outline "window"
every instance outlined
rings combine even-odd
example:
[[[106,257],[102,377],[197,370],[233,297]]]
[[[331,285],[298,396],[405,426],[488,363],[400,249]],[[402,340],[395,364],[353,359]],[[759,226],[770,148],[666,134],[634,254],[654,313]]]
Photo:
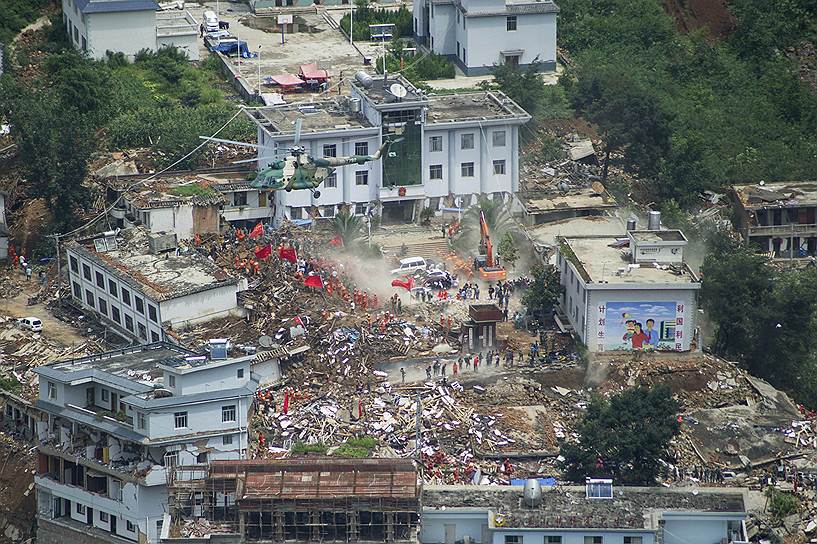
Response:
[[[443,149],[443,141],[442,136],[433,136],[429,138],[429,152],[441,152]]]
[[[247,193],[243,191],[238,191],[233,193],[233,206],[247,206]]]
[[[109,398],[110,394],[109,390],[103,388],[101,391],[101,395],[103,403],[104,402],[109,402]]]
[[[144,301],[143,299],[139,297],[135,297],[135,307],[137,312],[143,315],[144,315]]]
[[[461,149],[464,150],[470,149],[474,149],[474,134],[472,133],[461,134]]]
[[[323,156],[326,157],[336,157],[337,155],[337,148],[336,144],[327,144],[323,145]]]
[[[104,277],[102,273],[98,271],[95,272],[96,279],[96,283],[98,287],[105,288],[105,284]]]
[[[492,145],[495,147],[505,147],[506,143],[506,132],[503,130],[496,130],[492,132]]]
[[[92,291],[88,290],[85,291],[86,297],[86,302],[89,306],[94,307],[94,296]]]
[[[91,281],[92,277],[91,276],[91,271],[89,266],[83,263],[82,267],[83,271],[83,275],[86,280]]]
[[[163,459],[165,467],[173,467],[178,465],[178,452],[165,452]]]
[[[643,538],[640,536],[624,536],[624,543],[622,544],[642,544]]]
[[[135,525],[130,521],[126,520],[126,527],[128,532],[135,532],[136,530]]]
[[[76,257],[72,256],[69,257],[70,263],[70,267],[71,271],[76,272],[80,271],[79,270],[78,261]]]
[[[334,172],[332,174],[327,177],[324,181],[324,187],[327,188],[333,188],[337,187],[337,174],[338,173]]]
[[[244,377],[244,370],[243,368],[237,370],[237,379],[243,379]]]
[[[516,54],[512,55],[505,55],[505,64],[509,66],[518,66],[520,63],[520,56],[519,54]]]
[[[146,425],[145,414],[138,411],[137,416],[137,428],[140,429],[145,429]]]
[[[207,462],[207,454],[208,453],[205,452],[197,454],[196,461],[199,464],[206,464]]]
[[[356,142],[355,145],[355,155],[368,155],[368,142]]]
[[[461,163],[461,177],[474,177],[474,162]]]
[[[118,308],[112,305],[111,308],[111,316],[112,320],[118,324],[122,323],[121,322],[121,317],[120,312]]]
[[[429,165],[429,179],[434,180],[441,180],[443,177],[443,169],[442,165]]]
[[[363,186],[368,185],[368,171],[356,171],[355,174],[355,184],[358,186]]]
[[[140,323],[138,325],[138,334],[141,339],[146,340],[147,340],[147,331],[145,325],[144,325]]]
[[[302,219],[303,215],[303,209],[299,207],[291,207],[290,210],[290,218],[293,219]]]
[[[86,506],[77,502],[76,504],[76,508],[75,509],[77,514],[84,515],[86,514]]]
[[[114,297],[117,297],[118,291],[117,285],[113,280],[109,279],[108,284],[109,289],[109,293]]]
[[[157,310],[155,306],[148,304],[148,309],[149,319],[154,322],[157,323]]]
[[[231,445],[233,442],[233,436],[231,435],[224,435],[223,438],[223,445]]]
[[[335,209],[334,205],[328,205],[322,207],[322,216],[327,218],[331,218],[335,216]]]
[[[131,316],[127,314],[125,314],[124,319],[125,324],[125,328],[130,331],[133,332],[134,328],[133,329],[134,325],[133,320]]]
[[[122,300],[126,305],[130,305],[131,301],[130,297],[130,293],[127,289],[123,288],[121,290],[121,296]]]
[[[159,334],[153,331],[151,331],[151,342],[159,342],[160,340]]]
[[[107,304],[105,300],[100,297],[98,300],[98,305],[100,313],[101,313],[106,316],[108,315],[107,308]]]
[[[507,16],[506,19],[506,30],[509,31],[516,31],[517,29],[517,17],[515,16]]]
[[[560,536],[555,536],[549,535],[544,537],[544,544],[562,544],[562,537]]]
[[[109,521],[109,514],[105,512],[101,511],[99,513],[99,517],[100,521],[104,523],[108,523]]]
[[[522,536],[518,535],[505,535],[504,538],[504,544],[522,544],[523,538],[522,540]]]
[[[52,400],[56,399],[57,395],[56,386],[54,382],[48,382],[47,391],[48,399],[52,399]]]
[[[236,422],[236,405],[227,405],[222,407],[222,422]]]
[[[601,536],[585,536],[584,539],[584,544],[603,544],[603,537]]]
[[[463,63],[466,63],[466,51],[465,47],[463,47],[462,52],[462,59]]]
[[[613,498],[612,484],[612,480],[608,479],[596,479],[588,478],[586,484],[586,494],[587,498]]]
[[[263,208],[268,207],[267,193],[263,191],[259,191],[258,194],[258,206],[259,208]]]
[[[76,282],[72,282],[72,286],[73,292],[74,297],[80,300],[81,302],[82,294],[80,285]]]
[[[187,427],[187,422],[188,412],[175,412],[174,415],[175,428],[179,429]]]
[[[493,160],[493,171],[495,175],[505,175],[506,171],[505,167],[506,163],[505,160]]]
[[[168,383],[170,387],[175,387],[176,383],[175,376],[171,374],[169,374],[168,377]]]

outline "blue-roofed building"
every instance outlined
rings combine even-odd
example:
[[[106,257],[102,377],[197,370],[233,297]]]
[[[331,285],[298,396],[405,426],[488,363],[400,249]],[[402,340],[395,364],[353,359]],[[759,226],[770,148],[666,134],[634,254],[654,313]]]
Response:
[[[252,366],[254,356],[218,359],[166,343],[156,343],[39,366],[36,370],[41,388],[36,406],[42,417],[35,424],[39,457],[36,479],[38,518],[38,539],[43,542],[156,543],[167,506],[168,468],[178,465],[202,465],[214,460],[246,459],[248,414],[259,383],[278,380],[278,367]]]
[[[175,46],[186,52],[190,60],[198,60],[199,54],[197,40],[199,23],[187,12],[180,11],[168,12],[158,12],[159,6],[155,0],[62,0],[63,23],[73,45],[93,58],[104,58],[107,51],[123,53],[131,59],[140,50],[149,50],[154,51],[162,47]]]

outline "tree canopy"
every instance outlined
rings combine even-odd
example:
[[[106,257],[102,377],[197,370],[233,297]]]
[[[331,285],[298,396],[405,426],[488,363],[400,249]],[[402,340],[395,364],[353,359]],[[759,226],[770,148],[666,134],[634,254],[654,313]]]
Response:
[[[562,465],[567,479],[576,482],[583,482],[586,477],[607,476],[622,484],[634,485],[653,485],[660,469],[660,459],[666,457],[669,441],[681,430],[676,415],[680,408],[667,386],[661,385],[653,388],[639,387],[627,390],[607,400],[597,395],[591,399],[586,414],[576,430],[579,436],[578,443],[565,443],[561,449],[561,454],[565,459]]]
[[[531,273],[533,280],[523,295],[522,302],[529,312],[541,319],[550,314],[552,311],[563,291],[560,281],[560,274],[558,269],[554,266],[549,264],[545,265],[537,264],[531,268]]]

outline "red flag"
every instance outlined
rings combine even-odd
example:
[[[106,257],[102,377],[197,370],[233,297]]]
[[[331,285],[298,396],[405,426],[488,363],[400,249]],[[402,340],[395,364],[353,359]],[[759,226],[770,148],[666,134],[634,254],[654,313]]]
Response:
[[[263,233],[263,225],[260,221],[254,228],[249,235],[249,237],[253,239],[256,238],[260,237]]]
[[[320,288],[324,287],[320,276],[316,275],[311,275],[306,277],[304,281],[304,285],[307,286]]]
[[[412,277],[404,276],[405,280],[395,279],[391,281],[391,286],[396,287],[402,287],[409,291],[411,290],[414,285],[414,281]]]
[[[338,234],[331,239],[329,243],[334,247],[343,246],[343,240]]]
[[[294,248],[290,247],[286,248],[281,246],[278,251],[279,256],[282,260],[286,260],[290,262],[296,262],[297,258],[296,252]]]
[[[255,253],[256,258],[260,260],[266,259],[270,256],[272,252],[272,247],[270,243],[269,245],[260,248],[256,248]]]

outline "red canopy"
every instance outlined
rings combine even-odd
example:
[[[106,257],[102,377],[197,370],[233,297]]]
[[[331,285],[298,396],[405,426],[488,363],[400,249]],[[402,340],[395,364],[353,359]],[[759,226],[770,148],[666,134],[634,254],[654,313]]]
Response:
[[[319,69],[315,63],[300,65],[300,69],[299,76],[306,80],[319,80],[323,81],[328,79],[328,75],[327,70]]]
[[[304,81],[298,77],[294,75],[286,73],[282,73],[284,74],[274,75],[269,78],[276,84],[282,87],[287,88],[291,88],[303,85]]]

